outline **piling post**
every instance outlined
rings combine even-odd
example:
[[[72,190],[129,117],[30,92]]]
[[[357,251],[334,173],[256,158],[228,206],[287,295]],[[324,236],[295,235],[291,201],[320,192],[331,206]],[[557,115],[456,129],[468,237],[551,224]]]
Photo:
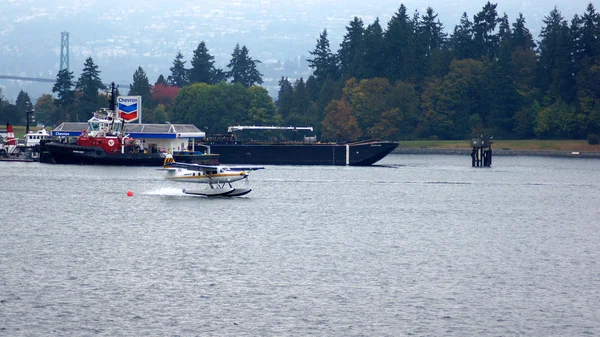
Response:
[[[491,138],[487,138],[482,134],[476,138],[472,138],[471,144],[472,148],[472,154],[471,152],[472,162],[472,167],[490,167],[492,164],[492,152],[491,145],[492,143]]]

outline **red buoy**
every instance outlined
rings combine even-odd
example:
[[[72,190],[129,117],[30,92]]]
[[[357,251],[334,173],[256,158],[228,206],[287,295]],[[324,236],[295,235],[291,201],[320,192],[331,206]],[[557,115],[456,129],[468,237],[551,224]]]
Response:
[[[132,191],[128,191],[127,194],[128,197],[132,197],[133,196],[133,192]]]

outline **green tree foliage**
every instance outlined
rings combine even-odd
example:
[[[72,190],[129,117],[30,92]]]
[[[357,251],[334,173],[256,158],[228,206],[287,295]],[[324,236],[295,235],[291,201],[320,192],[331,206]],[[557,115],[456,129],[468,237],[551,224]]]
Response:
[[[188,61],[183,61],[183,54],[179,51],[176,56],[173,62],[173,65],[170,69],[171,73],[169,76],[167,81],[169,85],[176,86],[180,88],[184,87],[185,85],[189,84],[188,71],[185,67],[185,63]]]
[[[10,104],[9,100],[5,97],[3,95],[2,91],[2,87],[0,87],[0,119],[2,123],[21,124],[18,121],[21,117],[19,113],[19,110],[16,105]]]
[[[477,51],[476,57],[486,56],[492,60],[494,60],[497,55],[499,39],[498,35],[494,34],[497,24],[501,21],[499,20],[496,9],[498,4],[493,4],[488,1],[484,6],[481,11],[474,16],[473,26],[474,40],[476,53]]]
[[[461,139],[470,137],[473,130],[470,129],[469,121],[472,115],[478,114],[485,123],[487,116],[487,109],[481,107],[482,102],[481,96],[485,94],[485,88],[484,79],[489,63],[468,59],[452,62],[450,72],[441,80],[434,80],[428,85],[423,94],[422,101],[423,116],[421,122],[422,136],[435,135],[442,139]]]
[[[249,103],[247,121],[250,125],[280,125],[282,118],[277,112],[274,102],[269,95],[267,90],[264,88],[256,86],[252,86],[248,88]]]
[[[238,83],[246,87],[249,87],[256,84],[262,84],[263,82],[261,73],[257,69],[257,64],[262,62],[252,59],[249,55],[249,50],[244,46],[240,47],[238,43],[234,49],[231,60],[227,66],[230,69],[226,76],[231,79],[231,83]]]
[[[145,72],[140,65],[133,75],[133,82],[130,86],[130,89],[128,95],[137,96],[142,96],[142,101],[144,106],[150,107],[151,90],[151,86],[148,78]]]
[[[48,94],[44,94],[39,97],[35,104],[35,113],[37,122],[41,123],[44,125],[50,126],[59,124],[61,121],[56,114],[57,109],[54,103],[54,99],[52,95]]]
[[[277,111],[283,120],[284,121],[288,119],[290,115],[292,111],[293,102],[292,104],[293,97],[293,93],[294,94],[292,85],[289,81],[287,77],[282,77],[279,82],[279,86],[278,97],[276,103]]]
[[[346,28],[347,31],[340,46],[337,57],[339,59],[340,75],[345,78],[356,77],[361,78],[365,72],[365,66],[364,35],[365,31],[363,22],[359,17],[355,17]],[[332,78],[330,74],[328,78]]]
[[[319,83],[322,83],[328,76],[334,79],[338,79],[339,75],[338,62],[337,56],[331,52],[330,45],[326,28],[320,35],[314,50],[309,52],[312,57],[311,59],[307,59],[309,66],[313,69],[313,73]]]
[[[597,13],[592,3],[589,3],[584,14],[581,19],[582,23],[580,46],[580,58],[593,58],[600,55],[600,14]]]
[[[220,82],[220,79],[215,78],[216,73],[217,69],[215,69],[214,64],[214,56],[210,55],[204,41],[202,41],[194,51],[194,54],[191,63],[191,68],[189,71],[189,79],[191,83],[201,83],[214,84]]]
[[[210,85],[203,83],[196,83],[181,89],[175,100],[171,119],[184,123],[191,123],[197,125],[207,133],[225,133],[230,125],[261,123],[273,124],[279,121],[274,105],[264,89],[256,87],[247,88],[238,83],[229,84],[222,82],[215,85]]]
[[[33,104],[27,92],[20,90],[20,91],[15,102],[15,105],[17,109],[17,114],[12,121],[13,124],[20,125],[26,125],[26,110],[33,108]]]
[[[386,43],[384,39],[383,31],[379,23],[379,19],[377,18],[374,23],[367,26],[364,33],[364,62],[363,66],[364,68],[363,73],[358,73],[358,78],[365,78],[384,77],[386,69],[386,58],[382,51],[385,50]]]
[[[372,138],[386,138],[397,131],[397,126],[402,118],[398,108],[392,105],[392,87],[388,80],[384,78],[376,78],[372,79],[365,79],[358,82],[354,79],[347,80],[344,90],[344,96],[348,100],[353,113],[365,135]]]
[[[166,122],[170,120],[169,117],[168,113],[166,109],[166,106],[162,104],[158,104],[155,108],[146,109],[144,112],[144,116],[143,116],[145,124],[146,123],[157,123],[161,124]]]
[[[386,57],[386,63],[388,66],[386,73],[387,77],[392,81],[401,80],[407,80],[411,79],[414,69],[411,65],[417,57],[415,27],[412,21],[408,16],[406,7],[402,4],[399,9],[390,20],[386,31],[384,34],[384,39],[386,44],[384,53]]]
[[[571,60],[572,42],[570,38],[570,30],[567,22],[563,18],[560,12],[555,8],[544,18],[543,22],[547,25],[541,29],[541,38],[539,49],[539,59],[538,64],[540,77],[538,81],[540,88],[546,95],[548,102],[552,103],[558,99],[563,100],[568,103],[574,98],[574,78]]]
[[[421,20],[417,26],[417,40],[420,51],[420,56],[423,60],[418,66],[419,71],[418,75],[421,79],[425,76],[442,76],[447,73],[451,59],[450,51],[447,47],[447,34],[443,32],[444,26],[437,18],[438,16],[430,6],[426,10],[426,14],[422,16]]]
[[[96,65],[91,57],[88,57],[85,62],[83,70],[81,75],[76,83],[75,89],[82,93],[78,98],[76,116],[82,111],[82,116],[88,116],[93,112],[106,105],[104,99],[99,95],[99,91],[105,87],[100,78],[100,72],[97,65]]]
[[[312,126],[314,121],[311,115],[311,109],[312,103],[310,96],[303,78],[300,78],[293,83],[292,109],[291,112],[284,121],[285,124],[299,126]]]
[[[167,80],[166,80],[162,74],[160,74],[155,83],[155,85],[157,84],[161,84],[165,86],[169,85],[168,84]]]
[[[472,58],[476,58],[478,53],[476,49],[476,45],[474,39],[473,40],[474,30],[473,23],[469,19],[466,12],[461,16],[459,25],[455,26],[454,30],[450,38],[449,42],[454,54],[455,58],[459,60],[463,59]]]
[[[420,117],[420,98],[416,86],[410,82],[398,81],[391,90],[390,97],[390,108],[396,108],[399,116],[397,119],[398,123],[394,126],[396,130],[396,134],[392,134],[389,138],[394,139],[410,139],[417,129]]]
[[[70,107],[71,109],[75,102],[75,94],[73,90],[73,73],[65,69],[59,71],[57,75],[57,79],[53,87],[52,92],[57,94],[57,98],[53,101],[57,107],[57,121],[72,121],[71,118]]]
[[[536,119],[535,132],[538,138],[573,137],[577,131],[576,109],[559,98],[558,100],[546,107],[540,110]]]
[[[576,99],[578,114],[578,120],[581,124],[579,126],[581,136],[591,133],[596,134],[600,134],[600,55],[592,59],[588,57],[577,76],[576,87]]]

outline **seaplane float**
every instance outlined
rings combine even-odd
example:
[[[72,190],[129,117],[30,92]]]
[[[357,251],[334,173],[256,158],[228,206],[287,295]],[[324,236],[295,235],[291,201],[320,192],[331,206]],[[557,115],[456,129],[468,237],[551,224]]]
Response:
[[[224,196],[229,197],[246,195],[252,190],[249,188],[234,188],[231,183],[242,180],[247,179],[249,171],[264,169],[262,166],[236,166],[208,165],[187,163],[175,162],[171,155],[167,155],[165,159],[163,168],[157,170],[166,171],[166,179],[174,181],[183,182],[201,183],[208,184],[209,188],[190,190],[192,189],[184,189],[181,191],[185,194],[211,197],[218,196]]]

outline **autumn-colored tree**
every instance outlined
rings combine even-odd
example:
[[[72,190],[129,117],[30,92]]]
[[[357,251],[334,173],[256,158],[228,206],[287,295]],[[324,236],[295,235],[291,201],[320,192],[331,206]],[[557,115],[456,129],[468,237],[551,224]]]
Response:
[[[352,114],[352,112],[347,100],[332,100],[325,110],[325,118],[321,124],[322,128],[322,137],[327,140],[344,141],[354,141],[360,139],[362,136],[362,132],[356,119]]]
[[[158,83],[152,88],[152,94],[151,99],[155,105],[162,104],[167,107],[171,106],[173,103],[181,88],[175,86],[171,86]]]
[[[397,132],[397,125],[402,118],[400,110],[392,105],[392,87],[387,79],[383,78],[376,78],[372,79],[364,79],[357,83],[355,79],[348,80],[344,89],[344,94],[348,100],[354,116],[355,116],[361,128],[367,136],[375,138],[385,138]],[[383,132],[384,128],[393,126],[394,130]]]

